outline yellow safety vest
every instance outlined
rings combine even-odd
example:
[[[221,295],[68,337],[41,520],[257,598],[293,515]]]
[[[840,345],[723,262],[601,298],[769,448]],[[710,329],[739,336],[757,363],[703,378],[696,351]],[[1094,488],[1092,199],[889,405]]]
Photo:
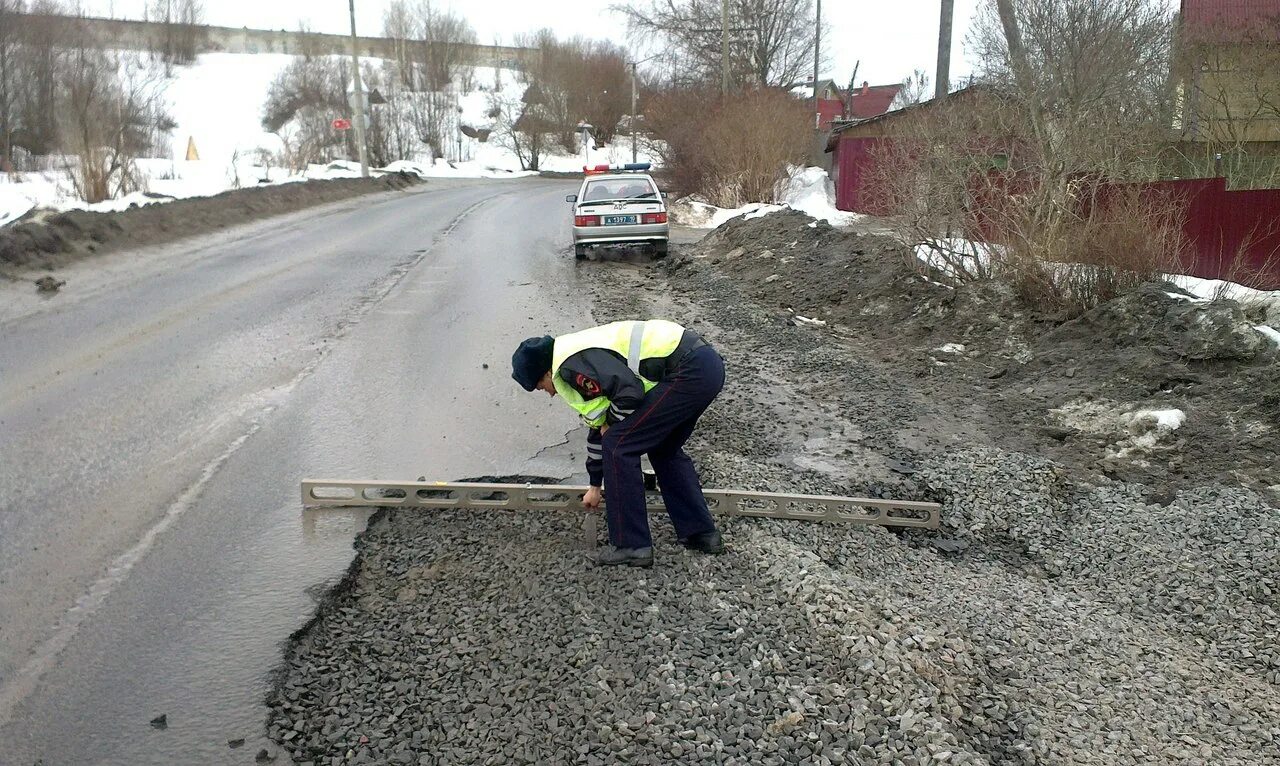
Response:
[[[586,349],[599,348],[614,351],[626,359],[628,367],[641,381],[646,393],[657,384],[640,375],[640,362],[652,358],[665,358],[673,353],[682,339],[685,328],[678,324],[664,320],[641,321],[620,321],[557,337],[554,342],[552,367],[553,381],[557,392],[566,403],[579,413],[589,426],[598,427],[605,424],[607,411],[611,403],[605,395],[586,399],[560,376],[560,367],[570,357]]]

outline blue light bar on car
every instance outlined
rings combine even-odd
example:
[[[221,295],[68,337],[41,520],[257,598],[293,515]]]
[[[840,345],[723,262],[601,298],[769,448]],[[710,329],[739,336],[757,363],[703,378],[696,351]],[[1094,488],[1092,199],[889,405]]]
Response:
[[[584,173],[588,175],[612,172],[635,171],[647,171],[651,169],[652,163],[629,163],[624,165],[610,165],[604,164],[593,166],[583,166]]]

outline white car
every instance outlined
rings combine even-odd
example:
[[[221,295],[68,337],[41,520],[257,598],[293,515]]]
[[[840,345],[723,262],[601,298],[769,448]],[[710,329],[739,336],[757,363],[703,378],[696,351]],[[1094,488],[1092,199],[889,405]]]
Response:
[[[668,251],[669,226],[664,196],[648,172],[650,163],[633,163],[624,165],[600,165],[583,169],[587,174],[577,195],[566,195],[566,201],[573,204],[573,236],[576,259],[585,259],[589,246],[638,244],[650,248],[656,257],[664,257]]]

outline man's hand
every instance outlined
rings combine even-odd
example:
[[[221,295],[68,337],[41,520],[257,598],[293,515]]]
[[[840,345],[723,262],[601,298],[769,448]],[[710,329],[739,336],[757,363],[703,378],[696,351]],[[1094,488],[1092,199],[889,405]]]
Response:
[[[602,501],[602,492],[600,487],[591,486],[584,495],[582,500],[584,508],[591,510],[598,509]]]
[[[600,426],[599,430],[602,438],[606,435],[610,427],[608,424],[603,424],[605,425]]]

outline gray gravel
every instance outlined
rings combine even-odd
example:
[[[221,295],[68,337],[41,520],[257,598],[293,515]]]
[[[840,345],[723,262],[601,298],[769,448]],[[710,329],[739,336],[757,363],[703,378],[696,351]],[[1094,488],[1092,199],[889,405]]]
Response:
[[[731,383],[690,444],[709,484],[824,492],[863,492],[944,500],[945,529],[939,534],[744,519],[724,524],[731,553],[711,558],[683,552],[664,521],[656,526],[657,566],[646,571],[593,569],[580,548],[580,519],[530,512],[392,512],[361,537],[351,575],[289,652],[272,705],[271,736],[300,760],[318,763],[1165,764],[1280,764],[1280,552],[1280,515],[1250,490],[1213,486],[1185,487],[1160,506],[1126,483],[1078,484],[1048,459],[999,449],[999,438],[967,413],[941,410],[912,391],[911,382],[868,361],[838,329],[799,327],[749,301],[711,267],[693,261],[671,272],[594,264],[603,320],[644,313],[665,315],[699,327],[725,353]]]

